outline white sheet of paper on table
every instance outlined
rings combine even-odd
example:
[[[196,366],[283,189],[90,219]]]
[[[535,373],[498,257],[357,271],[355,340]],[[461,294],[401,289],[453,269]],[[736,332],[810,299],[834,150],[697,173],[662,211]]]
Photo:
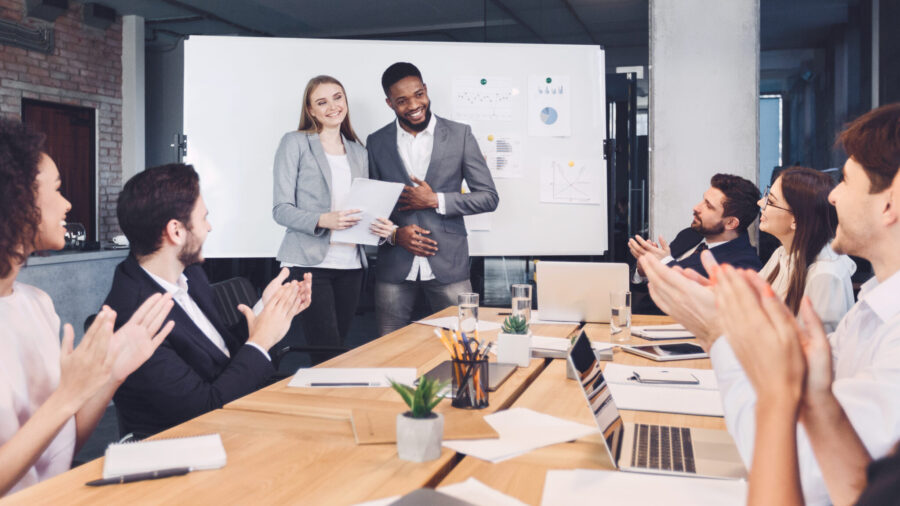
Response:
[[[471,477],[462,482],[437,488],[436,490],[445,494],[467,502],[477,506],[525,506],[525,504],[517,499],[496,490],[484,484],[478,480]],[[355,506],[387,506],[400,499],[401,496],[394,496],[386,498],[356,504]]]
[[[379,387],[390,387],[390,380],[412,386],[416,379],[416,368],[324,368],[318,367],[316,368],[305,368],[298,370],[289,383],[289,387],[311,387],[315,383],[323,383],[332,384],[327,387],[358,387],[362,386]],[[355,383],[360,385],[345,385]]]
[[[371,224],[379,217],[389,217],[403,189],[404,184],[361,178],[356,178],[352,181],[350,192],[338,208],[342,210],[360,209],[360,221],[349,229],[332,231],[331,242],[370,245],[378,245],[381,238],[370,231]]]
[[[747,483],[742,480],[728,480],[694,477],[667,476],[617,471],[591,470],[575,469],[577,470],[551,470],[546,473],[541,506],[569,506],[573,504],[593,504],[601,502],[608,504],[627,504],[631,506],[653,506],[664,504],[668,506],[695,505],[742,505],[746,503]]]
[[[714,371],[701,369],[687,369],[701,382],[697,385],[673,384],[662,384],[646,385],[629,379],[635,371],[668,369],[672,367],[629,366],[610,362],[603,371],[616,405],[620,409],[723,417],[724,413]]]
[[[598,431],[597,427],[581,424],[524,408],[512,408],[485,416],[484,418],[498,433],[501,437],[493,439],[443,441],[443,446],[464,454],[494,463],[500,462],[526,453],[542,447],[575,440]]]

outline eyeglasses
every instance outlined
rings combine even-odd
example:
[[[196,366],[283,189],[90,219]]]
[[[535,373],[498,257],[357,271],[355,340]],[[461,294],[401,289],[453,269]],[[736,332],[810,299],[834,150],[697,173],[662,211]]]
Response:
[[[790,209],[776,205],[770,202],[771,185],[766,187],[766,191],[763,197],[763,204],[761,207],[761,211],[765,211],[766,207],[771,207],[783,210],[792,214],[792,212]]]

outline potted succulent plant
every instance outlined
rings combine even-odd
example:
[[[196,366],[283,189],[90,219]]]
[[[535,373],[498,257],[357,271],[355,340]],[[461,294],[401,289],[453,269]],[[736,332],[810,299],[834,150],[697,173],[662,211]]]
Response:
[[[517,316],[513,315],[506,318],[502,325],[498,340],[497,360],[501,363],[515,364],[521,367],[526,367],[530,364],[531,354],[531,333],[524,316]]]
[[[448,382],[439,382],[426,376],[421,376],[417,388],[391,381],[391,385],[399,394],[410,409],[406,412],[397,415],[396,428],[398,455],[400,459],[415,462],[423,462],[437,459],[441,453],[444,420],[442,415],[432,411],[443,398],[440,392],[447,386]]]

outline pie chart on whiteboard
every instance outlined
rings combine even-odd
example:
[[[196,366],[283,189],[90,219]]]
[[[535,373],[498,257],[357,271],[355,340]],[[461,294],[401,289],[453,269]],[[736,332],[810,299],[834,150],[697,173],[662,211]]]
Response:
[[[549,125],[553,125],[558,119],[558,114],[556,110],[552,107],[544,107],[540,112],[540,117],[543,124]]]

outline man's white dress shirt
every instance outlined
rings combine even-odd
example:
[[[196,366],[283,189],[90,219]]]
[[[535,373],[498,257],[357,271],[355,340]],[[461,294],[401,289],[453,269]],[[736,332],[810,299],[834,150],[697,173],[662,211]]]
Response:
[[[864,284],[859,295],[859,299],[829,336],[832,351],[834,376],[832,390],[873,459],[885,456],[900,438],[900,272],[896,272],[881,284],[874,278]],[[711,348],[710,355],[722,398],[727,427],[737,444],[746,466],[750,467],[754,443],[756,395],[726,339],[720,337]],[[830,504],[829,496],[818,465],[803,427],[798,425],[798,457],[802,487],[807,504]]]
[[[408,174],[424,182],[431,159],[434,142],[434,132],[436,124],[436,118],[433,114],[426,129],[414,136],[402,128],[398,120],[396,120],[397,138],[397,146],[400,157]],[[419,280],[424,281],[431,280],[435,278],[427,258],[420,256],[415,256],[409,273],[406,280],[413,281]],[[439,207],[435,210],[440,214],[445,214],[445,201],[443,193],[437,193]]]
[[[230,353],[222,336],[188,293],[188,279],[182,272],[177,283],[173,284],[142,267],[144,271],[168,293],[172,294],[173,300],[185,311],[192,321],[210,341],[217,348],[230,358]],[[246,344],[258,349],[266,358],[270,359],[268,352],[255,343],[247,342]],[[261,308],[261,304],[258,303],[254,310]]]

